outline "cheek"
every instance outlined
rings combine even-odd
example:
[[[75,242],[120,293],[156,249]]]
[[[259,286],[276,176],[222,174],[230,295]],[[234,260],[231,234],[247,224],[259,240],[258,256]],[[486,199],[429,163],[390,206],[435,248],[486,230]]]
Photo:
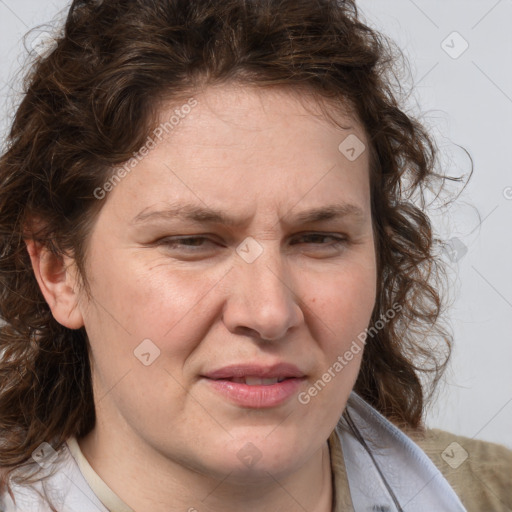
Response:
[[[196,319],[205,317],[204,297],[222,279],[223,273],[190,271],[170,265],[164,258],[154,258],[150,263],[137,255],[124,255],[118,253],[119,257],[104,264],[97,261],[95,269],[93,295],[96,300],[94,312],[100,318],[103,328],[107,327],[115,337],[131,338],[130,346],[147,338],[153,339],[156,343],[163,343],[181,329],[184,324],[191,325],[197,329],[201,327]]]
[[[298,397],[299,401],[310,415],[316,418],[315,424],[311,426],[311,435],[318,430],[318,425],[335,425],[341,414],[359,373],[364,346],[360,336],[368,326],[374,306],[376,289],[375,280],[375,272],[370,264],[366,267],[356,266],[330,273],[329,279],[316,279],[316,284],[311,283],[303,289],[315,290],[315,294],[311,296],[308,303],[311,310],[311,325],[315,325],[318,330],[313,336],[317,347],[317,355],[319,363],[316,374],[307,387]]]
[[[331,335],[340,335],[334,341],[340,342],[348,337],[356,336],[368,326],[374,306],[376,297],[376,276],[374,268],[370,265],[366,267],[355,267],[337,273],[333,272],[326,281],[311,287],[317,292],[311,302],[314,310],[330,329]]]

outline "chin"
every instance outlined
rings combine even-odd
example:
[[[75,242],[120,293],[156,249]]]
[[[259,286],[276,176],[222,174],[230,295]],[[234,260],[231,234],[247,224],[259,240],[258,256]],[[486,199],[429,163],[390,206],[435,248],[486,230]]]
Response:
[[[307,453],[302,453],[296,448],[301,445],[293,436],[288,435],[283,431],[282,435],[277,435],[275,432],[269,435],[273,428],[262,428],[258,436],[248,433],[244,435],[239,435],[228,444],[219,454],[223,459],[220,465],[225,465],[226,472],[232,472],[230,479],[245,481],[251,480],[255,482],[261,480],[267,480],[271,475],[276,478],[287,475],[304,464]]]

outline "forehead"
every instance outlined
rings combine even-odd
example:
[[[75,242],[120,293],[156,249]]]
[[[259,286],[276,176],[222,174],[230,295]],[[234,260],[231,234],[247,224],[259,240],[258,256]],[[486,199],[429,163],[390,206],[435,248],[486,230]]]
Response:
[[[193,99],[197,105],[177,122],[180,124],[172,129],[172,133],[183,132],[193,125],[194,129],[201,126],[214,125],[218,130],[211,133],[212,139],[224,138],[229,132],[243,139],[248,132],[261,130],[273,134],[272,129],[280,130],[284,127],[291,131],[299,131],[309,125],[309,130],[314,126],[357,134],[362,141],[367,137],[351,103],[345,98],[332,99],[324,97],[307,88],[294,88],[288,85],[270,87],[230,83],[207,87],[186,98],[171,102],[160,102],[159,107],[159,124],[164,125],[178,111]]]
[[[207,89],[193,98],[196,103],[193,109],[182,109],[176,103],[160,105],[159,121],[162,126],[172,117],[180,119],[137,165],[113,195],[125,192],[127,206],[135,205],[147,208],[153,204],[173,202],[182,199],[193,199],[196,205],[221,207],[225,205],[235,208],[241,213],[256,203],[266,209],[286,201],[288,209],[299,201],[306,208],[320,207],[322,203],[349,202],[358,204],[363,211],[368,198],[368,151],[363,151],[354,159],[348,158],[344,146],[349,137],[355,137],[362,147],[367,146],[364,131],[357,121],[348,115],[337,114],[342,129],[326,118],[321,109],[308,97],[302,97],[285,90],[272,90],[225,86]]]

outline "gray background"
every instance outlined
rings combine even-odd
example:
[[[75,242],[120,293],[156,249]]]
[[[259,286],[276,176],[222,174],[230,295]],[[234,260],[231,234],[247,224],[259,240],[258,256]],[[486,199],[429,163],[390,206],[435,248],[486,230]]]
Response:
[[[442,153],[441,165],[453,175],[469,174],[470,162],[459,146],[466,147],[474,161],[474,175],[465,191],[448,211],[439,210],[432,215],[437,234],[450,241],[443,255],[450,268],[450,294],[453,304],[448,315],[456,339],[452,362],[439,390],[438,399],[427,415],[427,424],[463,435],[502,443],[512,448],[512,267],[512,165],[510,154],[512,137],[512,0],[379,0],[361,0],[358,5],[367,22],[395,40],[409,60],[411,79],[403,78],[404,85],[413,83],[415,88],[407,103],[410,112],[420,117],[432,132]],[[27,61],[21,38],[29,29],[49,21],[71,2],[62,0],[0,0],[0,137],[2,141],[17,99],[19,69]],[[27,38],[28,47],[42,30],[52,30],[44,27]]]

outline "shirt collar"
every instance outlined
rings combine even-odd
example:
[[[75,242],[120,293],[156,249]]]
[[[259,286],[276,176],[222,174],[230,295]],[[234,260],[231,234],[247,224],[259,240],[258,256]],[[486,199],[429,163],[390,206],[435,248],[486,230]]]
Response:
[[[346,410],[336,428],[343,451],[343,457],[354,510],[376,510],[388,512],[399,512],[406,509],[418,512],[466,512],[460,500],[445,478],[425,453],[397,427],[353,391],[347,403]]]

